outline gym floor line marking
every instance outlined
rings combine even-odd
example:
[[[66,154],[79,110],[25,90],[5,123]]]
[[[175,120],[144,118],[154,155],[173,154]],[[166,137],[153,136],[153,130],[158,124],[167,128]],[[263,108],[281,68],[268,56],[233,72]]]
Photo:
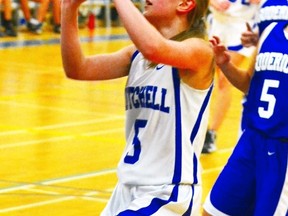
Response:
[[[0,42],[0,49],[18,48],[27,47],[33,47],[47,45],[59,45],[60,43],[60,38],[58,37],[59,38],[41,39],[32,39],[22,40],[6,41]],[[80,37],[81,44],[82,43],[87,43],[99,41],[112,41],[125,40],[129,40],[129,36],[126,34],[109,34],[107,35],[102,35],[94,36],[93,38],[89,37]]]
[[[2,101],[4,100],[0,101],[0,104],[6,104],[18,106],[32,108],[43,109],[57,111],[63,112],[67,113],[67,112],[71,113],[80,114],[87,114],[96,115],[96,114],[101,115],[105,115],[108,113],[95,112],[94,110],[93,112],[83,111],[85,112],[81,111],[68,109],[64,107],[62,108],[55,107],[49,106],[37,105],[33,104],[29,104],[21,103],[13,101]]]
[[[6,213],[8,212],[21,210],[29,208],[37,207],[45,205],[57,203],[70,200],[76,198],[73,196],[68,196],[70,197],[65,197],[51,200],[47,201],[38,202],[30,204],[28,204],[12,207],[7,208],[3,209],[0,210],[0,213]]]
[[[32,190],[34,190],[30,188],[34,186],[44,185],[48,185],[70,181],[79,180],[79,179],[88,178],[99,176],[107,174],[115,173],[117,169],[111,169],[113,170],[109,170],[99,171],[95,173],[91,173],[74,176],[66,177],[53,180],[43,181],[42,183],[34,184],[36,185],[31,184],[23,185],[19,187],[15,187],[10,189],[9,191],[17,190],[21,189]],[[42,206],[71,200],[77,198],[77,196],[68,196],[60,198],[59,198],[47,201],[38,202],[30,204],[28,204],[12,207],[7,208],[0,210],[0,213],[5,213],[13,211],[23,210],[24,209]],[[107,202],[108,200],[109,199],[101,198],[87,197],[83,197],[83,199],[92,201],[101,202]],[[221,170],[223,167],[222,165],[221,167],[217,167],[212,169],[204,170],[202,174],[206,174],[212,172]],[[8,189],[4,190],[0,190],[0,193],[7,192],[8,192]],[[86,193],[89,194],[93,194],[91,193]],[[52,193],[54,192],[50,192],[48,193]],[[40,191],[44,192],[43,190]]]
[[[123,132],[123,127],[119,128],[116,128],[108,130],[104,130],[100,131],[83,133],[75,135],[62,136],[54,137],[46,139],[42,139],[29,141],[21,142],[12,144],[8,144],[0,145],[0,149],[5,149],[17,147],[22,147],[30,145],[35,145],[40,144],[44,142],[49,142],[49,143],[53,142],[69,140],[74,139],[80,137],[88,137],[98,135],[109,134],[119,132]]]
[[[87,178],[90,178],[105,175],[109,174],[116,173],[116,168],[111,169],[103,170],[102,170],[90,173],[87,173],[70,176],[61,178],[54,179],[41,181],[42,182],[30,183],[31,182],[24,184],[7,188],[4,188],[0,189],[0,193],[5,193],[17,190],[27,189],[33,187],[37,186],[50,185],[62,183],[79,180]],[[218,166],[220,167],[217,167],[209,169],[204,169],[202,173],[203,174],[209,174],[209,173],[217,171],[223,168],[223,166]],[[1,178],[0,181],[1,183]]]
[[[109,174],[116,173],[116,169],[108,169],[106,170],[102,170],[90,173],[87,173],[70,176],[66,177],[58,178],[56,179],[46,180],[39,182],[31,183],[33,182],[25,183],[21,184],[21,185],[4,188],[0,189],[0,194],[6,193],[18,190],[23,190],[33,188],[31,187],[50,185],[68,182],[75,181],[87,178],[91,178],[99,176],[101,176]],[[0,181],[1,183],[1,178]]]
[[[116,116],[104,118],[85,121],[75,122],[59,124],[43,126],[34,127],[25,129],[18,129],[10,131],[6,131],[0,132],[0,136],[14,135],[26,133],[29,131],[34,130],[53,130],[55,129],[73,127],[87,125],[91,124],[95,124],[112,121],[123,120],[124,120],[124,116],[120,116],[114,115]]]

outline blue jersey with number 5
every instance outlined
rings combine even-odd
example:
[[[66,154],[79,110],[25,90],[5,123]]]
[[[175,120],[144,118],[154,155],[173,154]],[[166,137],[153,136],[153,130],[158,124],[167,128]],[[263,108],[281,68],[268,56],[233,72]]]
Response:
[[[259,51],[256,60],[255,69],[248,94],[247,103],[244,110],[247,123],[249,128],[255,129],[266,134],[270,137],[277,138],[288,138],[288,35],[284,33],[284,29],[288,22],[275,23],[277,22],[271,24],[265,29],[259,42]]]

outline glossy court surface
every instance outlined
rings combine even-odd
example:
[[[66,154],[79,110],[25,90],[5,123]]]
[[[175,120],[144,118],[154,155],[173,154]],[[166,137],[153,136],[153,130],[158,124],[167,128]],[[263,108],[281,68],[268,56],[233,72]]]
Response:
[[[0,214],[4,216],[29,216],[33,215],[50,216],[70,216],[79,215],[92,216],[99,215],[109,198],[117,180],[116,173],[116,167],[125,144],[124,137],[124,87],[126,79],[96,82],[80,82],[67,79],[64,74],[60,56],[59,35],[46,31],[41,35],[33,35],[24,31],[16,38],[0,38],[0,142]],[[201,160],[203,167],[203,200],[231,152],[237,139],[239,122],[241,111],[241,93],[233,88],[233,99],[231,108],[218,134],[218,151],[209,155],[202,155]],[[120,27],[95,29],[93,37],[89,37],[89,32],[85,29],[80,30],[83,51],[87,55],[106,52],[112,52],[131,43],[124,29]]]

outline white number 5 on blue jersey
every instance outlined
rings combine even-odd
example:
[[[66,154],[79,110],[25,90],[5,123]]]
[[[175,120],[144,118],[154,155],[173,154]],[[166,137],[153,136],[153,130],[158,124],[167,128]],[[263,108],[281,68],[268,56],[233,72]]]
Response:
[[[266,79],[264,82],[263,86],[260,100],[264,102],[268,102],[268,106],[267,109],[262,108],[264,107],[259,107],[258,109],[258,113],[261,118],[265,118],[268,119],[273,115],[276,102],[276,99],[274,95],[268,93],[269,88],[278,88],[279,86],[279,82],[278,80],[274,80]]]

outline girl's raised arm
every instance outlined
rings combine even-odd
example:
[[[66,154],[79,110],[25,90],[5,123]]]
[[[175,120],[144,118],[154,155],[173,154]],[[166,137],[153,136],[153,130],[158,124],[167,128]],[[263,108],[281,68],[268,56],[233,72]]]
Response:
[[[135,50],[135,46],[129,46],[117,52],[110,54],[104,54],[87,57],[83,54],[81,47],[80,39],[78,33],[78,23],[77,19],[78,15],[78,8],[83,1],[81,0],[62,0],[61,11],[61,50],[63,66],[67,77],[74,79],[83,80],[96,80],[111,79],[120,77],[128,75],[131,57]]]

